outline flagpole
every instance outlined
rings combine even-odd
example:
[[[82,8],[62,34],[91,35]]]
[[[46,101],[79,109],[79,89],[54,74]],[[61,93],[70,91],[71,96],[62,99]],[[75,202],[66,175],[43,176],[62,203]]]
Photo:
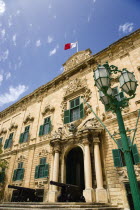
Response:
[[[78,51],[78,40],[77,42],[77,53]]]

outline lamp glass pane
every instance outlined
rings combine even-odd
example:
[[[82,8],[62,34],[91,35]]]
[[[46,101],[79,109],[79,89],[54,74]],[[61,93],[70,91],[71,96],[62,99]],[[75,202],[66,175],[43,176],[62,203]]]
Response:
[[[108,77],[108,76],[107,72],[105,68],[100,68],[100,77]]]
[[[95,80],[96,79],[100,78],[99,77],[99,70],[97,69],[94,73]]]
[[[129,92],[129,89],[126,83],[122,86],[122,90],[127,93]]]
[[[131,90],[135,91],[136,89],[136,83],[135,82],[131,82]]]
[[[124,73],[123,74],[124,78],[125,82],[126,82],[130,81],[129,76],[130,75],[126,72]]]
[[[119,79],[119,80],[121,87],[124,83],[124,78],[122,74]]]
[[[110,88],[108,88],[107,93],[108,95],[112,95],[112,89]]]
[[[109,84],[108,83],[108,79],[106,78],[101,78],[102,86],[103,87],[104,86],[108,86]]]

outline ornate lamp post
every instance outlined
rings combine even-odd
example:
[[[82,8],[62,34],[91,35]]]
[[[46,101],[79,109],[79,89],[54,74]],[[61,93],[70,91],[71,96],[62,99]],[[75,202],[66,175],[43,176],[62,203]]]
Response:
[[[134,204],[135,210],[140,210],[140,194],[136,177],[131,153],[131,147],[129,146],[125,128],[124,123],[121,112],[122,108],[128,106],[128,101],[133,98],[135,97],[135,93],[137,86],[137,82],[133,73],[130,72],[126,69],[119,70],[116,66],[109,66],[107,62],[105,65],[100,66],[95,70],[94,75],[95,84],[99,90],[100,99],[107,109],[111,111],[116,113],[119,129],[120,134],[122,142],[124,156],[127,169],[128,176],[133,200]],[[121,91],[117,96],[115,94],[115,97],[111,88],[111,77],[113,73],[118,74],[116,73],[120,73],[119,81],[121,90],[130,96],[131,97],[125,98],[127,97],[121,97],[122,93]]]

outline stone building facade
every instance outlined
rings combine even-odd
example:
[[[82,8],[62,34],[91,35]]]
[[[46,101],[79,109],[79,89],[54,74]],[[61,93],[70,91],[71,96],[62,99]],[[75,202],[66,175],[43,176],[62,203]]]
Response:
[[[93,72],[97,67],[97,64],[104,64],[107,60],[110,65],[116,65],[119,69],[126,68],[130,71],[133,71],[139,84],[140,82],[140,29],[119,40],[97,54],[92,55],[90,49],[78,52],[73,55],[63,64],[64,72],[46,84],[37,89],[0,113],[0,136],[3,147],[3,152],[0,156],[8,162],[8,167],[5,172],[5,189],[4,200],[10,202],[13,190],[8,188],[8,184],[32,188],[44,189],[43,198],[43,202],[55,202],[58,194],[58,188],[49,184],[50,180],[80,185],[87,202],[108,203],[116,204],[128,208],[127,192],[125,187],[128,182],[128,179],[125,167],[114,167],[112,152],[117,147],[108,134],[104,130],[89,108],[83,102],[82,95],[84,97],[104,123],[117,141],[120,137],[118,133],[118,127],[115,113],[105,111],[104,105],[100,101],[97,89],[94,85]],[[135,98],[130,101],[128,106],[122,112],[128,136],[132,137],[135,126],[139,107],[140,109],[140,86],[138,86]],[[135,142],[140,153],[140,125],[139,123]],[[140,165],[135,165],[137,179],[140,181]],[[117,74],[113,81],[113,88],[119,86]]]

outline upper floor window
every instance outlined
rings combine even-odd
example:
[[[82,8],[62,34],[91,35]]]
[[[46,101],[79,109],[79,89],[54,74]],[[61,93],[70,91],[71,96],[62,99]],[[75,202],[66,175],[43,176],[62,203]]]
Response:
[[[26,126],[25,129],[25,130],[22,134],[21,132],[19,143],[27,142],[29,138],[29,132],[30,126]]]
[[[65,110],[64,113],[64,124],[71,122],[72,122],[79,119],[84,117],[84,107],[82,102],[80,105],[80,97],[79,97],[77,98],[76,98],[70,101],[69,104],[70,109],[69,110]]]
[[[51,131],[51,121],[50,117],[48,117],[44,119],[44,124],[40,126],[39,135],[40,136],[47,134]]]
[[[4,182],[5,174],[5,168],[2,168],[2,171],[0,173],[0,183],[3,183]]]
[[[4,149],[10,148],[12,146],[13,134],[12,132],[11,135],[10,133],[8,140],[7,138],[4,145]]]
[[[24,173],[23,162],[19,162],[21,163],[18,163],[18,168],[14,170],[13,179],[13,181],[20,180],[22,180],[24,176]]]
[[[1,137],[0,140],[0,144],[2,144],[3,137]]]
[[[40,163],[37,167],[36,165],[35,174],[35,179],[40,178],[48,177],[48,172],[49,166],[46,162],[46,158],[42,158],[40,159]]]

